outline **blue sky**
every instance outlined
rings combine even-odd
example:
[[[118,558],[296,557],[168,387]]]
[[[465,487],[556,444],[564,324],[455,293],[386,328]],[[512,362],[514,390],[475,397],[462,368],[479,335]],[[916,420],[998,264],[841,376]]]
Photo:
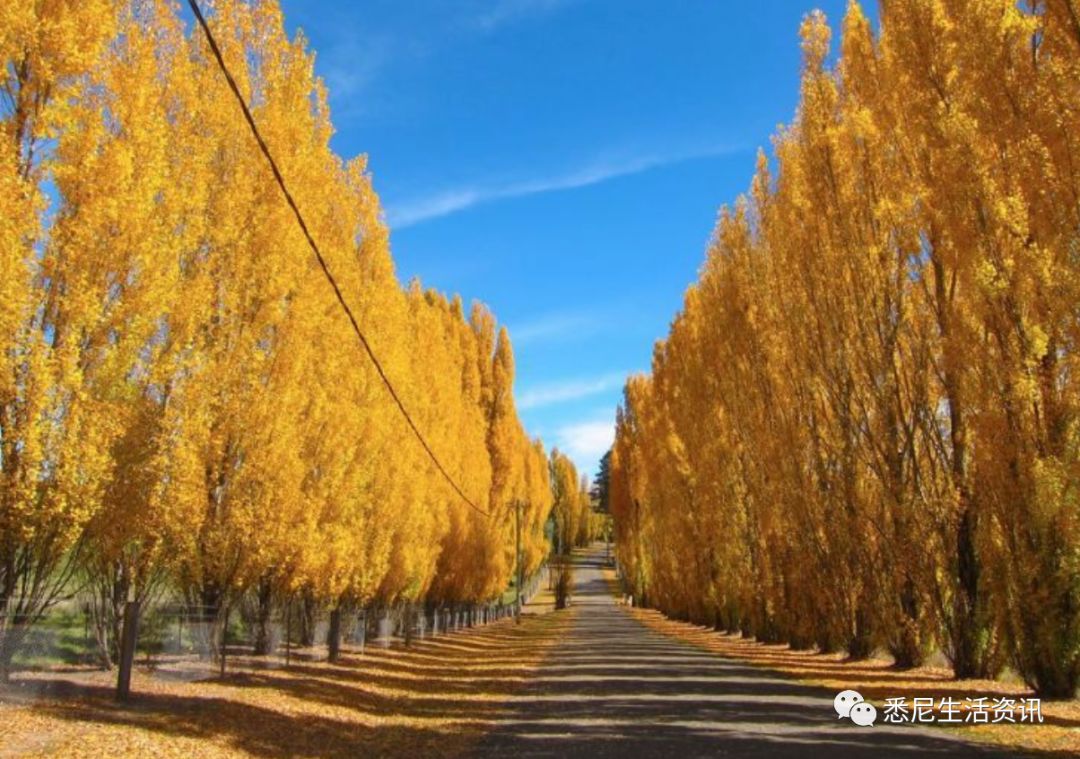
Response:
[[[516,355],[518,407],[528,432],[569,453],[589,473],[612,439],[614,415],[626,374],[648,369],[654,342],[665,335],[685,289],[695,278],[719,207],[747,190],[758,146],[766,146],[779,123],[791,122],[797,101],[799,66],[798,26],[805,12],[821,7],[836,30],[847,0],[773,0],[757,3],[692,0],[372,0],[338,1],[283,0],[288,29],[302,28],[317,52],[316,68],[329,87],[337,152],[346,157],[366,152],[391,226],[393,252],[402,281],[418,275],[424,284],[485,302],[510,329]]]

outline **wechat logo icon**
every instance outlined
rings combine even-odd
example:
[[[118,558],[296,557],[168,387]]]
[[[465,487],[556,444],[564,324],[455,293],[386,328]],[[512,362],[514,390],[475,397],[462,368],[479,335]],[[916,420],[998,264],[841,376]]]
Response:
[[[834,697],[834,707],[839,719],[847,718],[857,725],[865,727],[873,726],[877,718],[877,712],[875,707],[864,700],[861,694],[853,690],[843,690]]]

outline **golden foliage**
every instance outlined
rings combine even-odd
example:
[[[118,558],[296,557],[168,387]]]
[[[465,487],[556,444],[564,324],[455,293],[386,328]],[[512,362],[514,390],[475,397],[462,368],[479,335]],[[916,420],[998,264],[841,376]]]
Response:
[[[704,266],[668,336],[655,350],[651,376],[628,382],[612,462],[611,496],[621,562],[635,593],[670,614],[802,648],[843,649],[858,659],[885,645],[900,666],[917,666],[935,645],[944,650],[959,677],[991,677],[1008,661],[1043,695],[1072,696],[1080,679],[1080,538],[1077,355],[1080,174],[1080,43],[1074,3],[1035,4],[1038,13],[1011,1],[900,0],[882,5],[879,35],[855,2],[847,11],[838,65],[827,68],[830,33],[821,14],[808,15],[802,27],[804,63],[797,121],[775,138],[775,177],[761,155],[749,198],[722,212]]]
[[[250,587],[305,593],[326,604],[488,602],[505,590],[515,569],[514,503],[523,503],[526,570],[536,570],[546,554],[543,530],[551,505],[543,448],[527,438],[514,410],[511,338],[479,304],[467,319],[461,302],[414,286],[405,291],[396,279],[382,211],[363,157],[346,162],[333,153],[326,93],[303,37],[288,38],[276,2],[216,1],[211,21],[225,57],[326,258],[388,374],[442,462],[483,514],[462,503],[427,459],[361,353],[308,248],[200,35],[187,33],[173,4],[164,0],[5,3],[0,16],[0,52],[9,105],[0,115],[0,605],[21,604],[14,615],[0,615],[0,650],[4,673],[22,633],[80,566],[114,607],[130,593],[145,598],[165,581],[216,617]]]

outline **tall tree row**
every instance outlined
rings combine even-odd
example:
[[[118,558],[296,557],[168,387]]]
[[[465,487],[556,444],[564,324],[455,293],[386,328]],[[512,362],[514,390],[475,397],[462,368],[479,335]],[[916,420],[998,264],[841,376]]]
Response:
[[[170,588],[218,624],[242,595],[256,593],[263,616],[283,594],[297,594],[330,608],[371,603],[464,603],[490,600],[505,589],[515,569],[515,516],[522,514],[524,572],[534,572],[546,555],[543,529],[553,502],[546,453],[523,430],[513,405],[513,359],[509,336],[480,305],[467,315],[460,301],[396,281],[383,214],[362,157],[346,163],[333,153],[326,96],[303,37],[287,38],[276,2],[215,1],[210,21],[231,70],[363,329],[407,407],[448,471],[476,507],[463,503],[429,462],[357,344],[201,36],[184,27],[174,3],[161,0],[48,0],[4,5],[0,13],[0,521],[0,670],[6,676],[21,639],[59,594],[86,584],[93,590],[107,660],[127,601]]]
[[[586,545],[600,536],[600,518],[594,510],[587,479],[579,474],[573,461],[568,456],[557,449],[552,449],[550,463],[550,488],[553,500],[552,515],[554,550],[559,555],[569,554],[574,547]]]
[[[935,647],[947,654],[958,677],[992,677],[1009,663],[1042,695],[1072,696],[1080,678],[1080,387],[1077,383],[1080,285],[1080,6],[1071,0],[1019,3],[1008,0],[893,0],[881,3],[877,33],[855,2],[847,10],[837,63],[829,67],[830,30],[821,14],[808,15],[802,29],[804,63],[798,117],[775,138],[775,166],[760,156],[750,195],[722,212],[698,282],[691,287],[667,338],[655,348],[651,375],[630,378],[618,417],[609,492],[623,572],[636,596],[676,616],[774,641],[863,657],[884,646],[902,667],[918,665]]]

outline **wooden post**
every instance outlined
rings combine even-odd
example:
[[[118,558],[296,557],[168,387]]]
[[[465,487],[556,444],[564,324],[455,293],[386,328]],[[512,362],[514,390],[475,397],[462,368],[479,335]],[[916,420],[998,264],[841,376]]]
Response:
[[[117,701],[127,701],[130,696],[130,684],[137,643],[140,603],[136,600],[127,600],[124,609],[124,617],[121,638],[121,648],[116,693]]]

